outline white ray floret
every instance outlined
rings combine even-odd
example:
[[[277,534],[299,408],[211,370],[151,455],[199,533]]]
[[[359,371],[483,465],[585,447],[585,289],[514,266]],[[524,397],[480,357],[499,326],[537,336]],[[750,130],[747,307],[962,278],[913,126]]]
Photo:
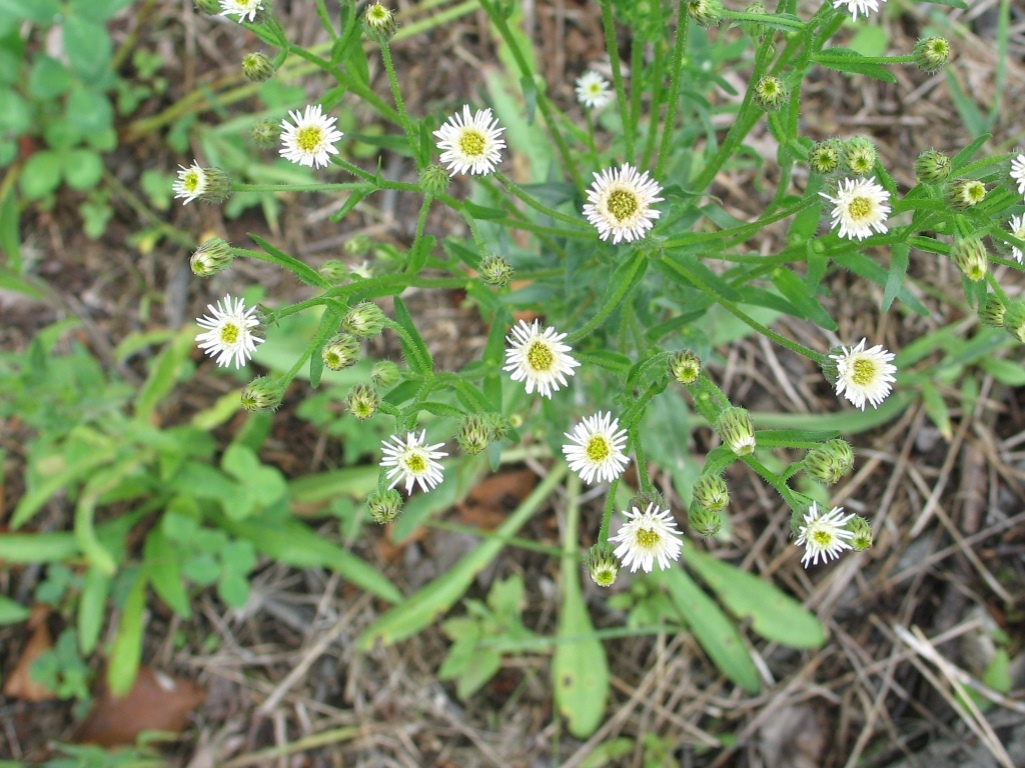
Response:
[[[1013,215],[1010,221],[1010,233],[1018,239],[1025,240],[1025,216],[1021,216]],[[1019,264],[1023,263],[1023,252],[1018,246],[1012,246],[1012,255]]]
[[[890,212],[889,199],[890,193],[874,181],[866,178],[851,179],[847,178],[838,186],[835,197],[823,192],[818,193],[834,204],[831,225],[833,229],[839,228],[837,234],[842,238],[862,240],[872,235],[873,231],[882,234],[888,231],[886,221]]]
[[[671,562],[678,559],[683,546],[682,532],[676,528],[676,523],[669,509],[660,510],[657,504],[651,503],[643,512],[637,507],[622,512],[627,521],[609,541],[619,543],[613,553],[634,573],[638,568],[649,574],[657,561],[660,571],[670,567]]]
[[[855,535],[844,527],[854,514],[843,515],[843,507],[836,507],[825,513],[819,510],[815,501],[804,516],[803,524],[798,527],[798,536],[796,545],[805,547],[805,553],[802,558],[802,564],[807,568],[809,564],[818,564],[820,557],[824,563],[832,559],[837,559],[844,550],[853,549],[849,541]]]
[[[852,15],[853,20],[857,20],[859,11],[864,16],[868,16],[869,12],[878,12],[880,2],[885,3],[887,0],[833,0],[833,7],[837,9],[845,6]]]
[[[501,136],[505,129],[499,126],[490,109],[477,110],[472,116],[469,105],[464,105],[461,114],[457,112],[437,130],[432,133],[438,138],[437,146],[442,152],[440,159],[451,175],[460,174],[483,175],[493,172],[501,159],[501,151],[506,145]]]
[[[611,413],[599,412],[576,425],[570,433],[564,434],[572,443],[563,445],[563,452],[570,468],[578,474],[587,483],[598,481],[610,482],[621,475],[628,463],[628,459],[623,451],[627,440],[627,432],[618,428],[618,419],[613,419]]]
[[[597,72],[590,70],[577,79],[575,90],[578,101],[586,107],[593,109],[599,109],[605,106],[611,99],[611,91],[609,82]]]
[[[890,394],[897,369],[891,362],[896,356],[879,345],[865,349],[867,340],[863,338],[857,346],[849,348],[841,346],[841,353],[829,356],[837,365],[836,394],[845,396],[853,405],[864,410],[866,402],[876,407]]]
[[[593,174],[595,180],[587,193],[588,202],[583,209],[583,214],[592,225],[596,227],[602,240],[611,239],[615,245],[622,241],[631,242],[644,236],[654,225],[654,220],[659,218],[660,212],[650,206],[664,199],[658,196],[662,189],[646,172],[641,173],[628,163],[616,169],[609,169]]]
[[[226,16],[237,15],[239,23],[246,21],[254,22],[257,13],[263,8],[263,0],[219,0],[222,10],[220,15]]]
[[[542,330],[538,319],[529,325],[521,319],[506,339],[510,346],[506,349],[506,364],[503,369],[510,373],[513,381],[524,381],[528,395],[536,389],[541,396],[551,398],[553,392],[567,385],[567,377],[575,374],[574,368],[581,364],[569,354],[573,348],[561,342],[567,334],[556,332],[555,328],[550,326]]]
[[[447,457],[448,453],[438,450],[444,444],[426,445],[426,429],[418,435],[410,430],[403,439],[396,435],[390,436],[389,441],[382,441],[382,452],[384,457],[380,463],[381,467],[390,468],[386,475],[387,479],[391,480],[390,489],[400,482],[405,482],[406,494],[410,493],[417,482],[425,493],[437,486],[443,479],[443,466],[437,459]]]
[[[173,183],[172,188],[175,193],[174,198],[183,198],[183,206],[198,198],[206,192],[209,182],[207,172],[194,160],[192,165],[187,168],[179,164],[178,179]]]
[[[284,119],[281,123],[282,133],[280,155],[291,162],[310,167],[324,167],[330,163],[330,155],[339,153],[334,145],[344,134],[335,128],[336,118],[323,115],[321,105],[306,105],[304,114],[296,110],[288,112],[293,122]]]
[[[1025,154],[1018,154],[1011,162],[1010,176],[1017,184],[1019,194],[1025,194]]]
[[[210,315],[197,319],[197,324],[206,330],[195,337],[199,347],[208,355],[215,358],[218,366],[226,366],[233,361],[236,368],[240,368],[247,363],[255,351],[256,345],[264,342],[263,338],[255,336],[252,329],[260,324],[256,314],[256,307],[246,308],[243,298],[233,299],[229,294],[215,305],[207,305]]]

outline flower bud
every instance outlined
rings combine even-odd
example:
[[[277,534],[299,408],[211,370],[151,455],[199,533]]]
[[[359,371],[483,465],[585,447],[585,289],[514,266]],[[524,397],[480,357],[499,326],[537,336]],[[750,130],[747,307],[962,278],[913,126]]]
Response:
[[[590,577],[596,585],[607,588],[612,586],[616,580],[619,568],[619,562],[613,553],[612,547],[608,544],[595,544],[588,551],[586,562]]]
[[[990,294],[982,305],[978,308],[978,315],[981,323],[989,327],[1000,328],[1004,326],[1004,318],[1006,309],[1002,300],[998,296]]]
[[[452,179],[445,168],[439,165],[429,165],[420,172],[419,179],[419,185],[421,192],[425,195],[436,197],[446,192]]]
[[[284,393],[284,387],[280,381],[270,377],[262,376],[253,380],[243,388],[240,397],[242,407],[249,412],[265,412],[275,410],[281,403]]]
[[[346,408],[353,417],[360,421],[368,420],[375,415],[380,404],[380,398],[372,387],[362,383],[356,385],[350,392],[346,399]]]
[[[833,173],[839,168],[843,158],[843,143],[838,139],[834,138],[815,143],[809,151],[809,165],[812,171],[824,175]]]
[[[363,301],[349,308],[341,322],[341,326],[344,331],[359,339],[371,338],[380,334],[384,326],[385,315],[377,305],[369,301]]]
[[[854,176],[866,176],[873,172],[877,159],[877,152],[872,142],[865,137],[856,137],[847,141],[844,145],[844,163]]]
[[[741,21],[740,26],[744,33],[755,39],[766,33],[766,26],[762,23],[751,21]],[[760,1],[756,0],[744,8],[744,13],[758,15],[767,15],[766,7]]]
[[[913,49],[912,56],[917,67],[928,74],[935,73],[945,65],[949,59],[951,51],[949,42],[945,38],[934,36],[918,40]]]
[[[719,532],[723,524],[724,518],[723,514],[721,510],[717,511],[695,505],[690,508],[688,515],[688,524],[692,531],[700,535],[707,537],[713,536]]]
[[[461,422],[457,437],[457,441],[461,451],[468,455],[476,455],[483,451],[488,445],[492,437],[490,428],[485,418],[477,414],[470,414]]]
[[[375,490],[368,495],[367,501],[371,517],[375,522],[383,525],[395,519],[402,507],[402,498],[399,492],[393,489]]]
[[[965,278],[973,282],[977,282],[983,279],[987,273],[988,261],[987,252],[980,237],[961,238],[956,236],[952,249],[952,258]]]
[[[682,350],[673,354],[669,363],[669,369],[672,376],[679,382],[686,385],[694,383],[698,378],[701,372],[701,362],[699,358],[688,350]]]
[[[379,43],[387,43],[396,32],[396,24],[393,12],[377,1],[366,8],[363,18],[363,31],[366,38]]]
[[[854,534],[850,541],[852,548],[856,551],[863,551],[871,547],[873,543],[873,537],[869,523],[864,517],[856,516],[846,523],[845,529]]]
[[[716,423],[716,430],[724,444],[728,446],[738,457],[749,455],[754,451],[756,444],[753,425],[750,415],[747,410],[735,407],[728,407],[720,415]]]
[[[657,490],[651,488],[634,496],[629,503],[628,508],[636,507],[643,510],[652,505],[656,505],[660,509],[667,509],[671,506],[665,496]]]
[[[385,360],[375,363],[371,370],[370,375],[372,383],[377,387],[384,389],[389,389],[398,381],[400,373],[398,366],[393,362]]]
[[[251,129],[251,136],[255,144],[262,148],[269,148],[274,146],[278,143],[280,136],[280,130],[278,125],[268,120],[261,120],[254,123]]]
[[[488,285],[496,287],[503,287],[507,285],[514,271],[512,267],[506,260],[499,256],[493,254],[489,254],[480,260],[479,269],[479,273],[483,281]]]
[[[205,202],[216,203],[222,202],[230,197],[232,193],[230,176],[223,170],[215,167],[209,168],[202,168],[195,162],[188,169],[181,165],[178,174],[178,179],[173,185],[173,190],[176,198],[184,198],[183,205],[194,199],[198,199]]]
[[[364,233],[360,233],[350,238],[344,245],[344,250],[351,255],[365,255],[371,248],[373,243],[369,236]]]
[[[700,476],[695,483],[693,491],[693,505],[712,512],[719,512],[725,509],[729,502],[729,495],[726,483],[720,475],[706,474]]]
[[[723,14],[723,3],[719,0],[684,0],[683,5],[684,9],[688,16],[700,25],[704,27],[709,27],[718,24]]]
[[[952,182],[948,187],[946,195],[948,203],[955,209],[964,210],[974,207],[985,199],[987,192],[985,185],[980,180],[970,179],[963,179]]]
[[[760,107],[767,111],[774,111],[780,108],[789,98],[789,91],[780,79],[772,76],[763,76],[755,86],[755,98]]]
[[[252,52],[245,55],[242,60],[242,72],[244,77],[251,82],[262,83],[272,78],[275,72],[275,67],[269,58],[261,52]]]
[[[339,285],[345,281],[349,275],[349,271],[346,265],[341,261],[332,259],[324,263],[318,270],[319,274],[326,280],[333,285]]]
[[[951,170],[951,162],[947,156],[934,150],[929,150],[920,154],[916,160],[914,168],[917,176],[920,181],[931,184],[941,182],[947,179]]]
[[[234,257],[228,243],[221,239],[214,237],[203,242],[190,258],[190,266],[193,273],[201,277],[208,277],[223,271],[231,265]]]
[[[322,350],[321,354],[324,366],[333,371],[339,371],[356,363],[359,359],[360,347],[359,342],[354,336],[344,333],[339,333],[326,343]]]
[[[1018,300],[1012,300],[1007,303],[1003,319],[1003,327],[1020,342],[1025,343],[1025,302]]]
[[[838,438],[834,438],[809,450],[804,461],[804,466],[809,475],[826,484],[831,485],[837,482],[853,468],[854,462],[854,455],[852,447],[845,441]]]

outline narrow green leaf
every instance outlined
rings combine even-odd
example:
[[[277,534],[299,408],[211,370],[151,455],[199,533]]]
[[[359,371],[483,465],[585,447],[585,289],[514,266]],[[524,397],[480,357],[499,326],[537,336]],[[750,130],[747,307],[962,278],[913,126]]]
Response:
[[[422,338],[416,329],[411,316],[403,301],[397,296],[393,299],[396,318],[396,322],[405,330],[407,337],[400,335],[400,341],[404,355],[411,368],[417,373],[424,375],[433,372],[433,361]]]
[[[79,646],[83,657],[91,654],[97,645],[106,613],[105,606],[111,583],[111,577],[95,566],[89,566],[85,576],[77,613]]]
[[[551,666],[555,706],[559,714],[566,719],[567,729],[577,739],[586,739],[594,733],[603,721],[609,692],[609,667],[603,644],[594,631],[579,582],[581,570],[573,559],[564,558],[561,576],[562,600],[558,628],[558,638]]]
[[[367,185],[366,190],[360,189],[352,190],[349,196],[340,208],[329,217],[330,222],[336,223],[340,221],[347,215],[367,196],[375,189],[372,185]]]
[[[849,252],[833,255],[833,261],[849,269],[859,276],[872,281],[885,289],[888,277],[887,271],[870,259],[858,252],[848,251]],[[928,316],[930,312],[904,285],[897,290],[897,298],[910,309],[921,316]]]
[[[465,209],[476,219],[483,220],[495,220],[505,218],[508,213],[504,210],[479,205],[467,200],[463,204]]]
[[[179,554],[165,534],[163,526],[157,526],[151,530],[146,539],[143,552],[145,567],[148,571],[150,583],[156,593],[176,614],[185,619],[191,618],[191,607],[188,594],[183,583]]]
[[[300,281],[312,286],[322,288],[327,288],[331,285],[316,271],[301,261],[281,251],[259,236],[251,233],[246,234],[261,248],[268,254],[265,259],[291,271]]]
[[[123,697],[129,692],[136,677],[141,657],[147,576],[143,570],[139,569],[135,582],[130,591],[121,615],[109,662],[107,682],[111,692],[117,699]]]
[[[987,373],[1003,384],[1015,387],[1025,386],[1025,367],[1018,363],[1003,359],[988,358],[980,361],[979,366]]]
[[[811,430],[782,429],[778,430],[759,430],[757,433],[758,447],[798,447],[813,443],[820,443],[838,436],[839,432],[832,430]]]
[[[980,150],[991,137],[991,133],[983,132],[981,134],[960,151],[951,158],[951,173],[957,173],[962,168],[970,163],[975,154]]]
[[[946,441],[950,442],[953,438],[953,430],[949,410],[942,396],[934,386],[927,382],[922,382],[920,386],[924,406],[928,416],[943,436]]]
[[[83,456],[62,470],[39,481],[22,497],[14,511],[10,523],[11,528],[16,529],[28,522],[57,491],[72,483],[91,475],[95,469],[113,460],[117,452],[111,447],[99,448],[95,452]]]
[[[781,267],[774,270],[771,275],[771,280],[778,290],[801,312],[803,317],[812,321],[821,327],[834,332],[839,328],[816,298],[809,285],[787,268]]]
[[[896,83],[895,76],[882,66],[876,63],[863,61],[864,57],[858,52],[844,48],[830,48],[822,52],[812,55],[811,59],[822,66],[842,72],[852,74],[862,74],[889,83]]]
[[[18,623],[27,620],[30,614],[29,609],[10,598],[0,594],[0,626]]]
[[[73,535],[69,532],[40,534],[5,534],[0,537],[0,560],[7,564],[22,564],[60,562],[79,555],[79,547]]]
[[[152,365],[147,379],[136,398],[134,413],[136,419],[143,422],[148,422],[158,404],[168,396],[177,382],[183,375],[195,343],[192,332],[177,335],[157,356]]]

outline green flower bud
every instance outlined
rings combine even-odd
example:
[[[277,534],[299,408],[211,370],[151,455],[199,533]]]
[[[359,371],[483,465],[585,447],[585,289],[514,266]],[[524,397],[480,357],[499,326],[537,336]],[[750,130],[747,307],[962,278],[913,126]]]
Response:
[[[274,146],[278,143],[280,136],[280,130],[278,125],[268,120],[260,120],[253,124],[251,128],[251,136],[255,144],[262,148],[269,148]]]
[[[341,261],[332,259],[324,263],[318,271],[323,278],[333,285],[339,285],[345,281],[349,275],[349,271],[346,265]]]
[[[253,52],[245,55],[242,60],[242,74],[248,81],[260,83],[271,79],[275,72],[275,67],[269,58],[261,52]]]
[[[655,505],[660,509],[667,509],[671,506],[665,496],[661,493],[653,489],[642,492],[633,497],[627,508],[637,508],[643,510],[647,509],[651,505]]]
[[[713,536],[719,532],[723,524],[724,518],[722,511],[716,511],[693,505],[688,513],[688,524],[692,531],[700,535],[707,537]]]
[[[850,541],[852,548],[856,551],[863,551],[871,547],[873,543],[873,537],[869,523],[864,517],[856,516],[846,523],[845,529],[854,534]]]
[[[284,385],[276,379],[270,377],[262,376],[253,380],[243,388],[240,397],[242,407],[249,412],[265,412],[275,410],[282,401],[284,393]]]
[[[671,357],[669,363],[670,374],[679,382],[686,385],[694,383],[698,378],[701,372],[701,362],[699,358],[688,350],[680,350]]]
[[[595,544],[588,551],[586,562],[590,577],[596,585],[607,588],[612,586],[616,580],[619,568],[619,562],[613,553],[613,548],[608,544]]]
[[[487,420],[478,414],[470,414],[461,422],[457,437],[457,441],[461,451],[468,455],[476,455],[483,451],[490,443],[492,435]]]
[[[751,21],[741,21],[740,26],[744,33],[753,38],[757,38],[765,34],[767,27],[762,23]],[[744,9],[744,13],[759,15],[767,15],[766,7],[761,2],[757,1],[751,3]]]
[[[702,508],[711,512],[720,512],[728,506],[729,496],[727,485],[720,475],[706,474],[700,476],[695,483],[693,491],[693,506]]]
[[[1006,308],[1002,300],[995,295],[990,294],[982,305],[978,308],[978,315],[981,323],[989,327],[1000,328],[1004,327],[1004,320]]]
[[[219,168],[202,168],[196,162],[189,167],[180,166],[178,173],[178,179],[172,186],[176,198],[183,198],[183,205],[193,200],[198,199],[205,202],[216,203],[222,202],[230,197],[232,193],[230,178],[226,172]]]
[[[1025,302],[1017,300],[1012,300],[1007,303],[1003,319],[1003,327],[1020,342],[1025,343]]]
[[[393,11],[376,2],[367,7],[363,17],[363,31],[366,38],[379,43],[386,43],[394,36],[396,29],[396,24]]]
[[[974,283],[984,279],[987,272],[988,264],[987,251],[981,239],[977,237],[963,238],[957,237],[954,242],[951,255],[955,263],[966,278]]]
[[[926,183],[933,184],[947,180],[951,170],[951,162],[947,156],[934,150],[928,150],[919,155],[915,163],[915,171],[919,180]]]
[[[348,309],[341,322],[342,330],[360,339],[370,338],[380,334],[384,326],[385,316],[382,310],[375,304],[369,301],[363,301]]]
[[[402,498],[399,492],[393,489],[376,490],[369,494],[367,501],[371,517],[376,522],[383,525],[395,519],[402,508]]]
[[[356,363],[359,359],[360,349],[359,341],[354,336],[344,333],[339,333],[326,343],[322,350],[321,354],[324,365],[330,370],[339,371]]]
[[[447,170],[443,167],[439,165],[429,165],[420,172],[419,181],[419,185],[421,192],[425,195],[436,197],[446,192],[450,184],[451,178]]]
[[[854,176],[866,176],[873,172],[877,161],[877,152],[873,143],[865,137],[856,137],[847,141],[844,146],[844,163]]]
[[[852,447],[845,441],[838,438],[834,438],[809,450],[804,461],[804,466],[809,475],[826,484],[831,485],[837,482],[853,468],[854,462],[854,455]]]
[[[371,238],[363,232],[354,236],[347,241],[344,246],[344,250],[351,255],[363,255],[370,251],[373,245]]]
[[[479,273],[483,281],[488,285],[496,287],[503,287],[507,285],[514,271],[512,267],[506,260],[499,256],[491,254],[489,254],[481,259],[479,266]]]
[[[835,172],[840,166],[843,161],[843,155],[844,147],[843,142],[836,138],[832,138],[813,145],[809,151],[809,165],[812,171],[825,175]]]
[[[949,42],[945,38],[934,36],[918,40],[913,49],[912,53],[916,65],[923,71],[930,74],[935,73],[945,65],[949,59],[951,51]]]
[[[360,421],[365,421],[374,416],[380,406],[380,397],[372,387],[362,383],[356,385],[350,392],[346,399],[346,408],[353,417]]]
[[[755,98],[761,108],[767,111],[774,111],[780,108],[789,98],[789,91],[780,79],[772,76],[763,76],[755,86]]]
[[[373,384],[382,389],[389,389],[398,381],[400,374],[398,366],[393,362],[385,360],[375,363],[371,370],[370,376]]]
[[[955,209],[964,210],[976,206],[985,199],[987,192],[985,185],[980,180],[970,179],[961,179],[953,182],[948,186],[946,195],[948,203]]]
[[[210,238],[202,243],[190,258],[190,266],[193,273],[201,277],[208,277],[223,271],[230,266],[234,258],[229,244],[220,238]]]
[[[723,14],[723,3],[719,0],[683,0],[683,7],[688,16],[700,25],[704,27],[710,27],[718,24]]]
[[[755,450],[756,442],[752,420],[747,410],[735,407],[729,407],[721,413],[716,423],[716,429],[722,441],[739,457],[751,454]]]

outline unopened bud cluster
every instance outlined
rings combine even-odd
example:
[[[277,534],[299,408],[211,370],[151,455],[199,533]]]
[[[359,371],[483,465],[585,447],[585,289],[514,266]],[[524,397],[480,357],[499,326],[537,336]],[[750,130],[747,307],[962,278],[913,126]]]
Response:
[[[327,342],[322,350],[322,361],[329,370],[340,371],[358,362],[360,352],[359,340],[353,335],[346,333],[339,333]]]
[[[753,423],[747,410],[735,407],[728,407],[721,413],[716,423],[716,430],[724,444],[739,457],[751,454],[756,446]]]
[[[275,67],[269,58],[265,55],[259,52],[253,52],[245,55],[242,60],[242,72],[244,77],[251,82],[264,82],[272,78],[275,72]]]
[[[385,490],[376,490],[368,496],[367,501],[371,517],[376,522],[383,525],[395,519],[402,508],[402,498],[399,492],[393,488]]]
[[[930,74],[935,73],[945,65],[949,59],[951,51],[949,42],[945,38],[934,36],[918,40],[912,53],[916,66],[923,71]]]
[[[376,391],[370,386],[362,383],[356,385],[350,392],[346,399],[346,408],[351,415],[358,420],[363,421],[367,420],[374,416],[380,406],[380,398]]]
[[[813,448],[807,454],[804,461],[805,470],[814,478],[828,485],[836,484],[842,477],[850,472],[854,464],[854,455],[852,447],[844,440],[835,438]]]
[[[931,184],[935,184],[946,180],[949,176],[951,169],[951,161],[947,156],[934,150],[928,150],[919,155],[915,163],[915,172],[920,181]]]
[[[464,418],[460,425],[457,437],[457,441],[462,451],[469,455],[475,455],[483,451],[490,443],[502,439],[508,431],[509,426],[507,421],[499,414],[487,413],[489,414],[471,414]]]
[[[965,238],[957,237],[954,242],[951,254],[954,262],[965,278],[973,282],[977,282],[985,278],[988,267],[988,259],[986,249],[980,237],[971,237]]]
[[[220,238],[210,238],[202,243],[190,259],[190,266],[193,273],[201,277],[208,277],[220,273],[230,266],[234,258],[229,244]]]
[[[384,326],[385,316],[382,310],[374,302],[363,301],[348,309],[341,322],[342,330],[358,339],[365,339],[374,337],[380,334]]]
[[[762,76],[755,85],[755,98],[760,107],[768,111],[774,111],[780,108],[789,98],[789,91],[779,78],[772,76]]]
[[[508,284],[514,271],[513,267],[506,260],[499,256],[493,254],[489,254],[481,259],[479,266],[479,272],[482,279],[487,285],[498,287],[503,287]]]
[[[253,380],[243,388],[240,398],[242,407],[249,412],[265,412],[274,410],[281,404],[284,393],[284,387],[282,383],[274,378],[263,376]]]
[[[686,385],[692,384],[699,378],[701,371],[701,362],[699,358],[688,350],[682,350],[673,354],[669,362],[669,367],[670,373],[676,381]]]

